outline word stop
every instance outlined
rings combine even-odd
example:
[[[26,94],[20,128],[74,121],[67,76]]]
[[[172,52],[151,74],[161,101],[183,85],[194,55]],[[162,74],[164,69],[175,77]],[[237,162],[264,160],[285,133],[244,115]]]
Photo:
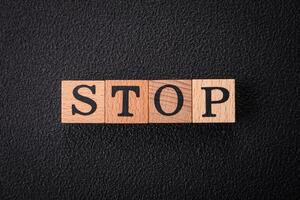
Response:
[[[103,81],[81,80],[63,80],[61,91],[61,117],[62,123],[98,123],[121,124],[156,123],[231,123],[235,122],[235,79],[194,79],[192,80],[107,80]]]

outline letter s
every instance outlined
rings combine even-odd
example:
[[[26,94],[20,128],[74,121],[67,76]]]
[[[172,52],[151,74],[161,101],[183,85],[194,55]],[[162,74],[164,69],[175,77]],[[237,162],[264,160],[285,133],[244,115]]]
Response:
[[[78,114],[83,115],[89,115],[93,114],[96,110],[97,109],[97,105],[95,101],[85,96],[83,96],[80,94],[79,93],[79,89],[83,88],[87,88],[92,91],[92,94],[94,94],[96,93],[96,89],[95,85],[91,86],[85,85],[80,85],[76,87],[75,87],[73,91],[73,96],[78,100],[90,105],[91,106],[91,110],[88,112],[83,112],[77,109],[75,105],[73,103],[72,106],[72,115]]]

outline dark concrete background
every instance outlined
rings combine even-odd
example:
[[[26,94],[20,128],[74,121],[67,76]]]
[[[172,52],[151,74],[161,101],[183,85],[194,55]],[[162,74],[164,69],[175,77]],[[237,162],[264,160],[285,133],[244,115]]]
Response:
[[[297,141],[299,133],[299,60],[297,56],[299,40],[299,7],[297,1],[227,1],[155,1],[110,1],[66,3],[55,1],[1,1],[0,6],[0,91],[0,193],[3,199],[213,199],[299,199],[299,183],[297,167]],[[189,79],[194,78],[235,78],[237,87],[237,124],[137,125],[61,125],[60,120],[60,81],[64,79],[85,79],[90,80],[113,79]]]

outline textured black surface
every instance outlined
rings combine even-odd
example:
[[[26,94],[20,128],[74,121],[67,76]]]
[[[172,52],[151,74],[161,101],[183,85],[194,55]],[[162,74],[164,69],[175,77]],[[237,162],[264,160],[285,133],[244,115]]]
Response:
[[[299,184],[297,176],[297,141],[299,112],[299,60],[297,60],[299,11],[298,3],[292,1],[260,2],[247,1],[222,3],[218,1],[205,2],[179,1],[102,1],[98,3],[60,3],[53,1],[34,3],[30,1],[1,1],[0,20],[1,31],[0,80],[0,115],[0,193],[3,199],[198,199],[295,199],[299,198]],[[65,79],[175,79],[212,78],[235,78],[237,86],[237,123],[232,125],[213,124],[209,125],[61,125],[60,120],[60,80]]]

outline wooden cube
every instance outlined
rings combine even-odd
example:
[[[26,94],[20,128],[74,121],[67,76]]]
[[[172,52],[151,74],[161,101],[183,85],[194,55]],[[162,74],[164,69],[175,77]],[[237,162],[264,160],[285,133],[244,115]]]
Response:
[[[106,123],[129,124],[148,123],[148,80],[106,80],[105,83],[105,91],[106,119]]]
[[[62,123],[104,123],[105,120],[104,115],[105,114],[104,109],[104,81],[100,81],[68,80],[63,80],[61,84],[61,118]]]
[[[233,79],[194,79],[192,83],[193,87],[193,123],[231,123],[235,122],[235,80]]]
[[[192,80],[150,80],[149,83],[149,123],[192,123]]]

